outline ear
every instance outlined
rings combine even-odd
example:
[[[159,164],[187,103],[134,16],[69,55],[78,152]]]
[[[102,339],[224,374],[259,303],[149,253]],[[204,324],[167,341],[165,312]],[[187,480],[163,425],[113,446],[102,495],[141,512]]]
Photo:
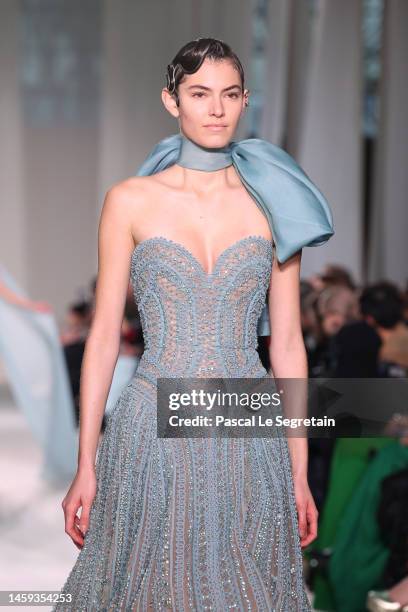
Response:
[[[179,110],[177,106],[175,98],[171,95],[167,88],[166,87],[162,89],[161,95],[162,101],[165,107],[172,116],[176,118],[179,118]]]
[[[249,105],[249,100],[250,90],[248,89],[244,89],[243,98],[244,107],[250,106]]]

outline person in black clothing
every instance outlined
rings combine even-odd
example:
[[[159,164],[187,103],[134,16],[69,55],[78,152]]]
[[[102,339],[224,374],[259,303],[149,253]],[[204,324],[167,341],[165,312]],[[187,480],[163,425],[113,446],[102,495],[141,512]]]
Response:
[[[379,354],[379,376],[386,377],[406,377],[408,373],[408,327],[404,319],[404,296],[396,285],[387,281],[382,281],[367,287],[362,293],[360,297],[361,311],[364,318],[375,330],[381,340],[381,346]]]

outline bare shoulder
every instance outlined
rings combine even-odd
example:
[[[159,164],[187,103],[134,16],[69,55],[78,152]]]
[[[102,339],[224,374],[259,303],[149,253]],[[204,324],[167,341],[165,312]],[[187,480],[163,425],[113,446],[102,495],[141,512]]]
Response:
[[[161,210],[161,203],[164,199],[163,195],[167,192],[162,176],[167,174],[166,170],[150,176],[133,176],[112,185],[106,193],[103,215],[109,218],[109,224],[119,225],[123,231],[130,232],[134,244],[138,244],[147,235],[155,231],[162,217]]]
[[[130,230],[135,245],[148,235],[155,232],[165,217],[163,209],[164,204],[177,186],[177,182],[174,177],[174,168],[169,168],[148,176],[132,176],[112,185],[106,193],[102,215],[109,218],[110,223],[118,224],[125,230]]]
[[[149,202],[149,200],[156,197],[158,193],[166,189],[170,189],[176,187],[178,174],[174,167],[169,167],[152,175],[144,176],[133,176],[125,179],[115,184],[109,189],[108,193],[123,205],[142,205]]]
[[[148,195],[150,182],[151,177],[131,177],[114,184],[109,188],[106,194],[106,201],[113,202],[124,208],[143,203]]]
[[[150,181],[150,177],[131,177],[114,184],[107,191],[105,197],[102,214],[107,214],[111,217],[121,218],[124,223],[131,226],[137,218],[141,218],[147,208],[150,197],[151,188],[149,188]]]

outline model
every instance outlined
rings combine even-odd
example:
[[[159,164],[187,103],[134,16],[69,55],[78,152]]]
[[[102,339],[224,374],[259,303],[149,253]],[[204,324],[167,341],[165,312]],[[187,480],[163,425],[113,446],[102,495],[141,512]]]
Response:
[[[183,46],[167,69],[167,86],[162,89],[163,105],[178,122],[180,132],[159,142],[139,170],[138,175],[113,186],[106,195],[99,228],[99,265],[94,322],[86,345],[81,384],[80,448],[77,474],[63,502],[67,532],[81,551],[61,593],[68,601],[58,603],[53,610],[88,611],[215,611],[238,610],[298,612],[311,610],[303,582],[301,549],[316,537],[317,512],[307,481],[307,440],[303,438],[161,438],[157,436],[157,378],[180,377],[262,378],[268,375],[257,354],[257,334],[271,334],[270,358],[275,377],[307,378],[306,356],[301,331],[299,304],[299,277],[302,246],[322,244],[333,234],[331,212],[324,198],[287,152],[261,139],[231,140],[249,99],[241,63],[227,44],[214,39],[197,39]],[[97,444],[102,415],[118,351],[119,333],[130,274],[143,328],[145,349],[133,379],[122,393],[108,419],[98,453]]]

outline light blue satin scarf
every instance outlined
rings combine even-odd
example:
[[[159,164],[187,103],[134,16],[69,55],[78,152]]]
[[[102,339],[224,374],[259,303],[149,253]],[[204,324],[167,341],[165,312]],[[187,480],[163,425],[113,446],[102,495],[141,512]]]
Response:
[[[188,168],[209,171],[213,171],[233,164],[245,187],[267,218],[275,248],[276,257],[281,264],[305,246],[317,246],[326,242],[334,233],[334,229],[331,209],[324,196],[290,155],[279,147],[259,138],[252,138],[230,143],[225,147],[219,149],[202,147],[180,133],[163,139],[154,147],[137,172],[138,176],[152,175],[169,167],[176,163]],[[268,305],[266,301],[258,323],[258,335],[270,335]]]

